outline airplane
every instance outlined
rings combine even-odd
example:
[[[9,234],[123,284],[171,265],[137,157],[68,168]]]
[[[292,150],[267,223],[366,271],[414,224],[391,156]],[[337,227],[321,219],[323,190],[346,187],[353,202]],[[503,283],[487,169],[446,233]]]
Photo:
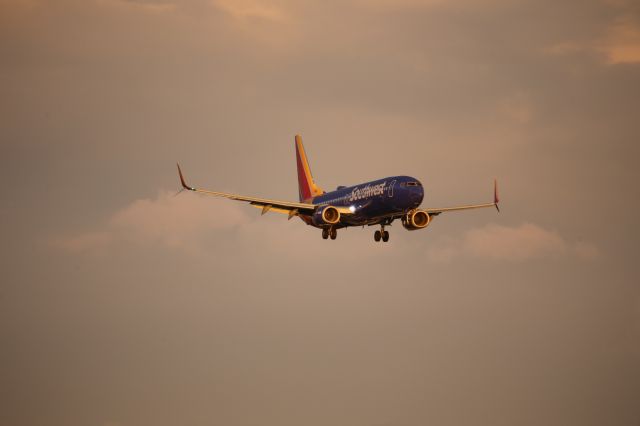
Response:
[[[287,214],[289,220],[297,216],[308,225],[322,230],[322,239],[336,240],[337,230],[349,227],[379,225],[381,229],[374,231],[374,241],[389,241],[389,232],[384,228],[391,225],[394,220],[399,219],[405,229],[412,231],[426,228],[431,223],[432,218],[446,212],[493,207],[499,212],[497,183],[494,179],[494,193],[493,202],[440,208],[419,208],[424,198],[424,188],[419,180],[409,176],[393,176],[353,186],[338,186],[335,191],[325,192],[314,182],[300,134],[295,135],[295,144],[299,194],[299,202],[267,199],[214,191],[192,187],[187,184],[179,164],[177,164],[179,177],[183,190],[245,202],[262,210],[262,215],[270,211]]]

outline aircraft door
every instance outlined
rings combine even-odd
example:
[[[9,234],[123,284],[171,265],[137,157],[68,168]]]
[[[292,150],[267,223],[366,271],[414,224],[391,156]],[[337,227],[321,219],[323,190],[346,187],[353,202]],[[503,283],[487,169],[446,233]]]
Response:
[[[396,180],[393,180],[389,186],[388,195],[389,198],[392,198],[393,196],[394,184],[395,186]]]

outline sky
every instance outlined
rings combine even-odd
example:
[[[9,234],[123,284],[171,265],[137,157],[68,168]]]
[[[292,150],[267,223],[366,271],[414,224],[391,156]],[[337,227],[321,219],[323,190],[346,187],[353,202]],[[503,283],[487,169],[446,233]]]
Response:
[[[350,0],[336,1],[202,0],[0,0],[0,251],[0,424],[20,426],[304,425],[630,425],[640,425],[640,275],[637,262],[640,159],[640,6],[627,0],[459,0]],[[394,222],[388,244],[373,243],[373,228],[340,230],[336,241],[323,241],[319,230],[276,213],[265,214],[242,203],[185,193],[174,196],[179,187],[175,164],[179,160],[189,182],[198,187],[285,200],[297,200],[294,136],[301,133],[316,182],[326,190],[392,175],[413,175],[425,185],[425,208],[491,201],[493,179],[498,178],[502,209],[442,214],[423,231],[408,232]]]

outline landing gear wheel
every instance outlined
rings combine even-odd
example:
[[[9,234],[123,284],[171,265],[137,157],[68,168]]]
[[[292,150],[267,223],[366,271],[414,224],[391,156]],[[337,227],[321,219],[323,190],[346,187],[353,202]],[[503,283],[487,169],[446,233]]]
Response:
[[[376,232],[375,230],[374,236],[374,240],[377,242],[379,242],[381,238],[382,234],[381,236],[381,231],[377,230]]]
[[[326,240],[327,238],[328,240],[329,234],[329,230],[325,228],[323,229],[322,230],[322,238]]]
[[[335,240],[337,237],[337,230],[335,228],[331,228],[329,233],[331,240]]]
[[[388,242],[389,238],[389,232],[387,231],[383,231],[382,236],[383,243],[384,242]]]

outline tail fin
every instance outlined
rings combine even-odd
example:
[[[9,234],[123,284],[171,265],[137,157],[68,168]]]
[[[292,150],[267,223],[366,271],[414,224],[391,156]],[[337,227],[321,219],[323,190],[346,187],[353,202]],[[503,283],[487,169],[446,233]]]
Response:
[[[296,156],[299,190],[299,199],[301,202],[324,193],[322,189],[315,184],[311,173],[301,137],[300,135],[296,135],[295,138]]]

